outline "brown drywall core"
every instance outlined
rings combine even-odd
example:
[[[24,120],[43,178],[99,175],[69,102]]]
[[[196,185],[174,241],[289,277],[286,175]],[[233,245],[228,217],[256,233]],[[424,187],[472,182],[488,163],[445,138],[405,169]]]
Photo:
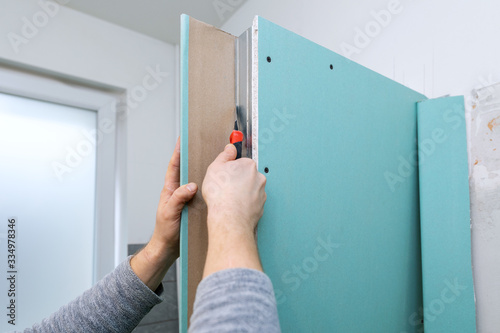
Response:
[[[188,83],[189,87],[188,100],[188,136],[188,181],[197,183],[200,189],[188,207],[188,319],[191,317],[197,287],[202,278],[208,243],[207,226],[207,211],[205,203],[202,197],[202,183],[208,167],[229,142],[229,138],[235,118],[235,43],[236,37],[194,19],[190,18],[189,26]]]

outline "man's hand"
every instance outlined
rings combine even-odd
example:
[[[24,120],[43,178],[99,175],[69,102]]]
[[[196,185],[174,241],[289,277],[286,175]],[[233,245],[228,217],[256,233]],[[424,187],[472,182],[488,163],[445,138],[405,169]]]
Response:
[[[254,161],[247,158],[243,158],[235,161],[236,151],[234,145],[227,145],[223,151],[208,168],[202,187],[202,193],[208,208],[209,220],[209,228],[223,228],[228,229],[228,232],[244,234],[253,234],[256,228],[257,224],[263,213],[263,209],[266,199],[265,186],[266,180],[265,176],[258,172]],[[224,223],[224,220],[231,220],[231,224]]]
[[[208,215],[207,222],[209,237],[209,245],[204,273],[204,277],[223,269],[240,267],[262,270],[256,244],[255,231],[259,220],[263,213],[263,209],[266,198],[265,188],[266,180],[265,176],[258,172],[255,162],[247,158],[236,160],[236,148],[232,145],[227,145],[223,151],[208,168],[202,187],[202,193],[208,208]]]
[[[147,246],[134,256],[131,261],[132,268],[136,274],[150,289],[155,290],[157,289],[168,269],[175,261],[179,256],[179,236],[181,213],[185,204],[193,198],[196,193],[198,188],[196,184],[192,183],[180,187],[180,143],[178,138],[175,149],[170,161],[166,175],[163,190],[162,190],[156,216],[156,223],[153,235]]]
[[[151,240],[148,245],[156,247],[157,254],[170,255],[177,259],[179,256],[179,235],[181,215],[184,205],[192,199],[197,192],[198,188],[194,182],[180,187],[180,143],[178,138],[175,150],[171,158],[166,175],[164,186],[162,190],[156,216],[156,226]]]

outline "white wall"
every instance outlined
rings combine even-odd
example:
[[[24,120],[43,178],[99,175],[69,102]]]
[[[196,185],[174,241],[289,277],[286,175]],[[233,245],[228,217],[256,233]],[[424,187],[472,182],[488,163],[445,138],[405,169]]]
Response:
[[[334,1],[318,0],[249,0],[221,28],[237,36],[250,26],[254,15],[259,15],[334,51],[344,55],[369,68],[410,87],[432,98],[448,94],[466,96],[467,108],[471,111],[470,91],[475,88],[487,86],[500,81],[500,45],[498,41],[500,3],[493,0],[486,1],[424,0],[361,0],[357,1],[341,0]],[[500,325],[500,286],[498,279],[500,268],[498,257],[500,250],[500,211],[477,202],[475,207],[489,207],[490,211],[482,212],[483,220],[473,222],[472,243],[478,327],[479,332],[497,332]],[[371,24],[375,21],[372,11],[377,12],[392,9],[393,13],[380,30]],[[496,195],[496,202],[500,202],[500,184],[489,181],[489,200]],[[370,40],[362,40],[357,29],[362,30],[372,27]],[[474,178],[476,169],[481,166],[481,178],[485,175],[481,162],[477,165],[471,164],[471,173]],[[489,178],[496,177],[498,171],[490,170]],[[350,48],[347,44],[358,49],[354,52],[344,52]],[[475,188],[471,186],[472,198],[482,197],[474,195]],[[488,237],[480,236],[486,231]],[[470,155],[470,159],[474,162],[474,157]]]
[[[497,58],[500,48],[495,42],[495,33],[500,26],[500,22],[494,17],[500,8],[500,4],[492,0],[479,2],[446,0],[437,2],[429,0],[418,1],[408,0],[362,0],[354,2],[346,0],[333,1],[317,0],[296,0],[292,1],[280,0],[248,0],[221,28],[237,36],[250,26],[254,16],[259,15],[334,51],[343,54],[341,46],[343,42],[355,46],[354,39],[357,28],[364,30],[367,24],[374,19],[369,12],[387,9],[393,1],[399,10],[397,14],[393,14],[387,27],[382,28],[380,33],[373,38],[367,47],[361,48],[359,54],[353,53],[349,58],[365,66],[431,97],[437,97],[447,94],[467,94],[474,87],[482,85],[485,80],[491,82],[500,81],[500,66],[497,66]]]
[[[42,9],[38,1],[0,0],[0,63],[7,62],[29,67],[34,67],[57,73],[77,81],[85,82],[134,91],[134,87],[143,85],[143,80],[148,74],[148,67],[169,73],[156,88],[152,89],[144,100],[136,103],[137,98],[132,97],[132,103],[138,105],[131,109],[127,117],[126,150],[126,187],[127,195],[124,213],[128,229],[123,232],[129,243],[146,243],[151,235],[155,221],[156,210],[168,162],[175,145],[176,136],[175,85],[175,47],[165,43],[61,6],[58,12],[48,18],[47,22],[43,21]],[[24,23],[23,18],[33,23],[34,15],[40,26],[37,33],[31,31],[32,37],[26,39],[28,43],[19,45],[18,54],[7,37],[12,32],[22,36]]]

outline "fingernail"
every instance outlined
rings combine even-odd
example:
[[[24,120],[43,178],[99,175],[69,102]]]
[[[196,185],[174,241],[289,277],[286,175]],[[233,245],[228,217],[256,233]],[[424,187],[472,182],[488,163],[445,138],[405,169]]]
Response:
[[[232,144],[228,144],[226,145],[224,150],[228,150],[227,149],[232,147],[234,145]]]
[[[178,138],[175,149],[177,152],[180,152],[180,138]]]
[[[197,186],[195,183],[190,183],[186,186],[187,188],[190,192],[196,192]]]

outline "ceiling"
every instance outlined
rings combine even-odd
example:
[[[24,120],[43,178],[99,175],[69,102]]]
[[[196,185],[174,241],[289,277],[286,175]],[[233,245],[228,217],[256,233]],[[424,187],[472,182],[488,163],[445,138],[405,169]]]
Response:
[[[219,27],[232,16],[235,12],[246,0],[104,0],[71,0],[65,6],[121,26],[169,43],[174,44],[179,43],[180,31],[180,15],[184,13],[212,25]]]

